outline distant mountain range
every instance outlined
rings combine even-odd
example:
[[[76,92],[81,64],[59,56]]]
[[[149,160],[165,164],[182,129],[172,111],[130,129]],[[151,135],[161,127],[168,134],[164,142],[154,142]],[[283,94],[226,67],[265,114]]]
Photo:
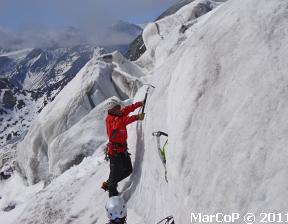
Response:
[[[36,49],[26,49],[19,51],[14,51],[0,55],[0,119],[1,123],[0,128],[0,146],[10,141],[15,137],[20,136],[29,126],[35,115],[39,113],[47,103],[52,101],[55,97],[71,79],[73,79],[83,66],[92,58],[94,51],[104,53],[104,50],[96,47],[86,46],[79,46],[70,48]]]

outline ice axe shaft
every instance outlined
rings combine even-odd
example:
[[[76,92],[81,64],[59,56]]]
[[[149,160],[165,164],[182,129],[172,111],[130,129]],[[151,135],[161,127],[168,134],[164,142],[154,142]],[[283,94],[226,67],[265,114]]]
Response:
[[[144,84],[144,85],[148,85],[148,87],[146,91],[144,100],[143,101],[142,113],[144,113],[146,105],[148,95],[150,87],[151,88],[156,88],[152,85],[148,84]]]
[[[150,87],[148,87],[146,92],[145,97],[143,102],[142,113],[144,113],[147,100],[148,92],[148,88]]]

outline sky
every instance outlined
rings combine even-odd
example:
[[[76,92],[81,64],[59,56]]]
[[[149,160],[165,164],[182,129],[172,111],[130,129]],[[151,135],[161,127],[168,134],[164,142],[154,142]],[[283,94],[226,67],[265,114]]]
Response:
[[[74,27],[78,30],[76,36],[77,41],[85,39],[91,42],[99,43],[104,41],[104,34],[109,26],[113,24],[117,21],[121,20],[136,24],[140,24],[148,21],[152,21],[170,6],[180,0],[0,0],[0,45],[20,44],[25,45],[42,45],[49,38],[56,39],[64,39],[61,35],[65,35],[65,28]],[[122,33],[119,38],[120,42],[128,42],[129,36],[124,37]],[[117,33],[113,40],[117,39]]]

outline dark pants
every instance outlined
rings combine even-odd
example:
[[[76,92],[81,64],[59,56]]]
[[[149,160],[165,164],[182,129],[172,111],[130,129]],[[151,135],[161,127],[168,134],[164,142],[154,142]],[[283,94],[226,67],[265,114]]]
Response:
[[[127,177],[131,174],[133,170],[130,156],[128,152],[124,152],[126,153],[119,153],[114,155],[110,157],[110,173],[108,182],[109,196],[110,197],[119,195],[118,194],[117,187],[118,183]]]

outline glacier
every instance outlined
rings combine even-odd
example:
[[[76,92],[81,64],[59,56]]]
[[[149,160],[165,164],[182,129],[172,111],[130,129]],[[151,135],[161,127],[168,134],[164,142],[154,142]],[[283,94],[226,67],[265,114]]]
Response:
[[[7,218],[4,211],[0,211],[0,220],[6,218],[7,223],[58,223],[102,223],[106,221],[104,206],[108,196],[100,188],[101,182],[108,178],[109,169],[103,153],[106,139],[103,117],[99,115],[99,109],[105,101],[116,95],[120,101],[130,97],[135,101],[142,100],[146,90],[145,83],[153,84],[156,88],[149,94],[145,120],[129,125],[128,131],[129,135],[128,142],[134,169],[133,174],[119,185],[119,189],[128,204],[128,223],[143,223],[152,224],[172,214],[177,224],[190,223],[191,212],[209,214],[238,212],[241,217],[248,212],[258,214],[262,212],[286,213],[287,204],[286,199],[288,195],[286,151],[288,127],[286,123],[286,116],[288,112],[287,95],[287,72],[288,66],[286,62],[288,34],[287,0],[245,0],[241,1],[229,0],[198,18],[191,15],[194,8],[204,0],[197,0],[185,6],[175,13],[145,27],[142,37],[148,51],[134,63],[124,60],[119,53],[93,58],[59,94],[54,101],[45,107],[33,124],[25,138],[17,147],[17,160],[20,173],[1,184],[0,194],[5,200],[0,199],[0,208],[4,208],[9,200],[18,199],[15,211],[17,219]],[[169,133],[169,140],[166,152],[168,184],[165,180],[162,163],[157,154],[157,144],[151,133],[160,130]],[[21,187],[21,191],[35,193],[21,197],[1,191],[14,181],[20,181],[20,175],[25,177],[30,185]],[[92,108],[87,95],[92,90],[91,97],[96,106]],[[80,155],[84,155],[79,165],[75,160]],[[181,28],[184,24],[187,28],[183,33]],[[113,68],[117,69],[113,77]],[[240,219],[235,223],[244,223]]]

